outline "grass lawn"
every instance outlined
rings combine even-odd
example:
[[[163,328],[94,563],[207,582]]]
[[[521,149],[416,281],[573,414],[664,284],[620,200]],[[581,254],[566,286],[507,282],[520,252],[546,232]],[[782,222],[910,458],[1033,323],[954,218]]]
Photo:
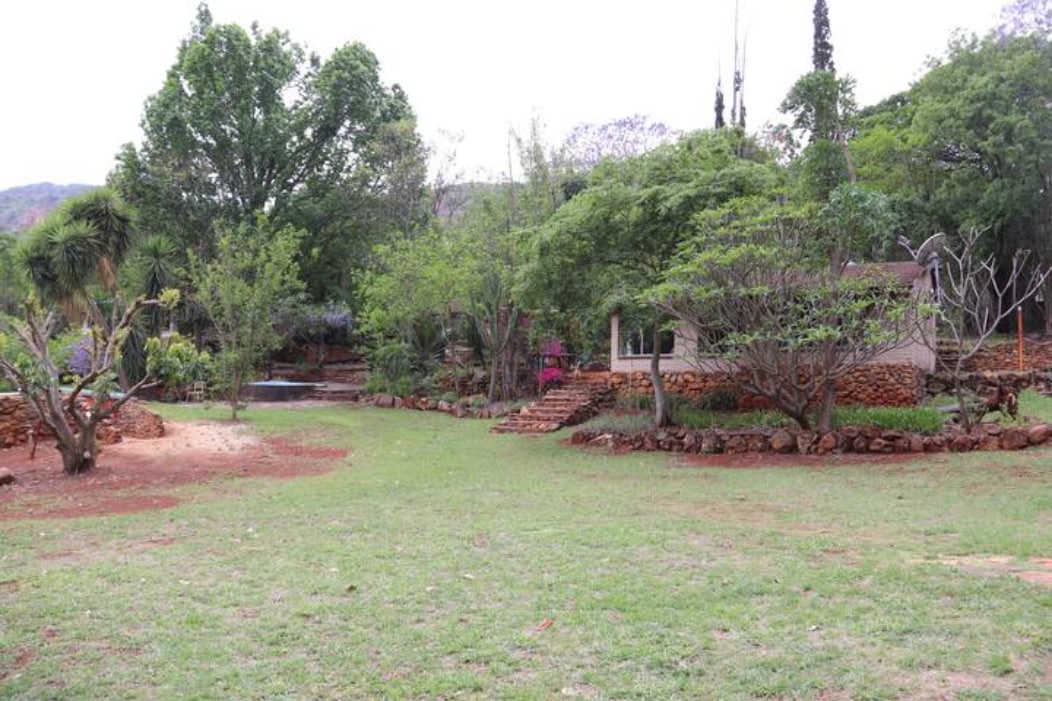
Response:
[[[244,416],[259,431],[350,448],[350,457],[330,474],[286,481],[254,479],[180,487],[183,504],[170,510],[72,520],[0,522],[0,699],[474,699],[619,698],[643,699],[1052,699],[1052,589],[1002,573],[1035,557],[1052,557],[1052,451],[923,457],[911,463],[731,470],[682,466],[675,455],[588,452],[562,445],[567,432],[539,438],[490,435],[488,422],[453,420],[439,413],[335,408],[301,410],[250,409]],[[205,416],[164,408],[174,419]]]

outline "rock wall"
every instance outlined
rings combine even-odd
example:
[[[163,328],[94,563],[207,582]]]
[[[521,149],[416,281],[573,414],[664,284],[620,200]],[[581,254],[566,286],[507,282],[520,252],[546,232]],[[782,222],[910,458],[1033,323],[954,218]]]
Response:
[[[97,429],[97,439],[104,444],[118,443],[125,436],[135,438],[153,438],[163,435],[163,419],[132,399],[122,407],[115,416],[103,421]],[[2,394],[0,398],[0,446],[8,448],[24,444],[29,441],[31,432],[37,425],[37,417],[31,408],[19,394]],[[42,437],[49,436],[45,428]]]
[[[781,429],[722,430],[718,429],[699,430],[682,428],[640,431],[629,433],[606,433],[586,429],[578,430],[572,435],[571,442],[580,445],[604,446],[619,449],[707,454],[722,454],[765,453],[826,455],[836,453],[877,454],[907,453],[962,452],[981,450],[1016,450],[1044,444],[1052,437],[1052,425],[1046,424],[1005,428],[998,424],[989,423],[976,426],[969,432],[954,427],[935,435],[925,435],[867,427],[848,427],[822,435],[812,431]]]
[[[987,344],[965,363],[964,371],[971,373],[984,373],[1015,372],[1019,371],[1018,343],[1014,340]],[[1023,359],[1023,371],[1052,370],[1052,340],[1024,338]],[[944,346],[939,349],[939,358],[953,363],[955,354],[952,349]]]
[[[837,403],[843,405],[886,406],[915,406],[924,395],[924,380],[922,372],[909,365],[887,364],[868,364],[857,368],[837,381]],[[733,376],[726,373],[707,373],[689,371],[661,373],[667,392],[698,398],[718,392],[731,392],[737,396],[741,408],[765,408],[769,405],[765,398],[752,396],[740,391],[740,382]],[[610,372],[609,383],[617,394],[648,393],[653,391],[650,373],[637,371],[630,373]]]

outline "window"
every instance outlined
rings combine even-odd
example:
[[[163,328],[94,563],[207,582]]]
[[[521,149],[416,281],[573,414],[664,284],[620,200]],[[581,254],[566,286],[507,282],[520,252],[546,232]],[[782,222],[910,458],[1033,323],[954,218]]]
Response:
[[[622,357],[635,356],[651,356],[653,349],[652,343],[653,337],[652,329],[640,328],[630,329],[620,328]],[[663,330],[660,334],[660,354],[665,355],[672,355],[674,348],[675,339],[672,330]]]

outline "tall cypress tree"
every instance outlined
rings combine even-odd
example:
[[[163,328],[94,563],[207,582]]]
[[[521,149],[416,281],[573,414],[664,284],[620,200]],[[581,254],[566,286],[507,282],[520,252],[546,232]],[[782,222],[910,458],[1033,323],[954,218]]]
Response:
[[[715,96],[715,129],[722,129],[726,124],[724,115],[725,109],[724,94],[722,90],[722,85],[720,80],[718,79]]]
[[[813,44],[813,68],[817,71],[824,71],[835,72],[833,57],[833,48],[831,42],[831,34],[826,0],[816,0],[813,12],[814,33]]]

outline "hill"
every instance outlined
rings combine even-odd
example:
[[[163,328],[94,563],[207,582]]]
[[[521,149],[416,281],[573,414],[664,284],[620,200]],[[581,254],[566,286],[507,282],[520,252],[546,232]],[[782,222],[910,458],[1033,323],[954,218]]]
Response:
[[[21,186],[0,191],[0,231],[20,233],[26,230],[39,221],[65,199],[91,189],[97,186],[80,184],[58,185],[50,183],[40,183],[32,185]]]

